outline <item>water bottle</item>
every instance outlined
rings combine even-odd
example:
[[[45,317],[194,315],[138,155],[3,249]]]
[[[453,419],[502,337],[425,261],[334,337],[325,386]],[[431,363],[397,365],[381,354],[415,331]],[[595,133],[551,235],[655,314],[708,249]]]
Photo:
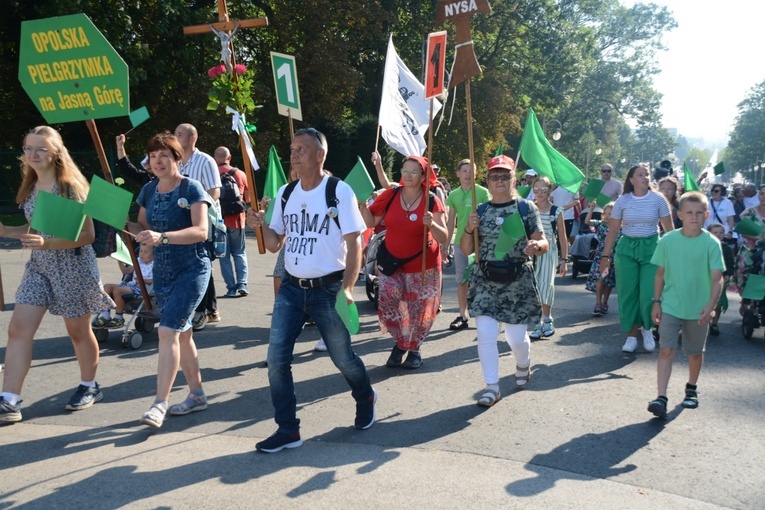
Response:
[[[218,218],[218,224],[213,233],[214,243],[214,252],[216,258],[221,258],[225,255],[226,249],[226,235],[224,222],[223,218]]]

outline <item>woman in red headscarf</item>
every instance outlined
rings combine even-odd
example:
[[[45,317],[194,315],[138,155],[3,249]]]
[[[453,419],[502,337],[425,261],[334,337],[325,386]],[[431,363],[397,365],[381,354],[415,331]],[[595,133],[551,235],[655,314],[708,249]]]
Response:
[[[443,202],[428,190],[436,184],[437,179],[426,158],[409,155],[404,161],[401,173],[401,186],[388,189],[379,196],[369,208],[363,203],[360,209],[368,227],[374,227],[384,220],[386,227],[385,248],[378,251],[378,268],[384,264],[380,252],[386,252],[402,263],[391,275],[380,274],[378,313],[382,330],[391,334],[396,343],[387,362],[388,367],[419,368],[422,363],[420,348],[435,319],[440,302],[441,280],[441,259],[439,246],[446,242],[447,234]],[[424,239],[426,243],[425,256],[425,272],[421,271]]]

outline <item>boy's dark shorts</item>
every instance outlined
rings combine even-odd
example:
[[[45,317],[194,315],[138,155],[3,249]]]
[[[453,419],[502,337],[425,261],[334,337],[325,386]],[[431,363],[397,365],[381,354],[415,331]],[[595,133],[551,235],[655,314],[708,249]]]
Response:
[[[677,349],[680,334],[682,331],[682,350],[685,355],[699,355],[705,353],[705,347],[708,331],[708,325],[699,325],[697,319],[688,320],[680,319],[667,313],[662,312],[661,321],[659,325],[660,343],[660,348],[666,348]]]

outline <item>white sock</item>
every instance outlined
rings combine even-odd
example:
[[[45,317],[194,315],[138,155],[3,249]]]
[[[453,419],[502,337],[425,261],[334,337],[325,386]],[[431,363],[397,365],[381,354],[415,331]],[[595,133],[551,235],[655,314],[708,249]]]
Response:
[[[105,319],[107,320],[111,318],[111,313],[108,309],[107,311],[103,311],[101,314],[101,318]]]
[[[2,392],[2,398],[11,405],[15,406],[19,403],[20,399],[20,395],[15,394],[8,392]]]
[[[497,383],[495,384],[487,384],[487,389],[489,389],[499,392],[499,384]]]
[[[96,380],[95,379],[92,381],[80,381],[80,385],[83,385],[90,388],[95,388],[96,384]]]
[[[123,314],[121,313],[115,313],[115,319],[123,319]]]

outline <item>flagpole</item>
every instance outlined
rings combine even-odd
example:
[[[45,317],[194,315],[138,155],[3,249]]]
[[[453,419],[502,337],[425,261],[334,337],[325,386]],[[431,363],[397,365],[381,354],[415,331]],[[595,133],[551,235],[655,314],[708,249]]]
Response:
[[[293,120],[291,114],[291,109],[287,108],[290,133],[290,139],[294,138],[294,133]]]
[[[375,152],[378,152],[378,147],[381,130],[381,123],[380,125],[378,121],[376,140],[375,143]]]
[[[471,165],[475,165],[474,152],[474,147],[472,127],[472,109],[470,87],[470,78],[465,82],[468,128],[468,137],[469,153]],[[480,263],[478,229],[476,226],[473,231],[474,250],[476,263]],[[477,213],[477,199],[475,179],[475,173],[474,171],[473,183],[471,188],[472,208],[473,213]]]
[[[423,200],[427,199],[423,215],[428,212],[429,198],[429,188],[432,163],[432,132],[433,124],[432,120],[433,116],[433,99],[431,96],[430,101],[429,123],[428,134],[428,146],[427,150],[428,166],[425,170],[425,184],[428,194],[423,194]],[[428,229],[427,225],[423,225],[423,243],[422,252],[421,275],[422,280],[424,281],[426,268],[426,255],[427,245]]]

